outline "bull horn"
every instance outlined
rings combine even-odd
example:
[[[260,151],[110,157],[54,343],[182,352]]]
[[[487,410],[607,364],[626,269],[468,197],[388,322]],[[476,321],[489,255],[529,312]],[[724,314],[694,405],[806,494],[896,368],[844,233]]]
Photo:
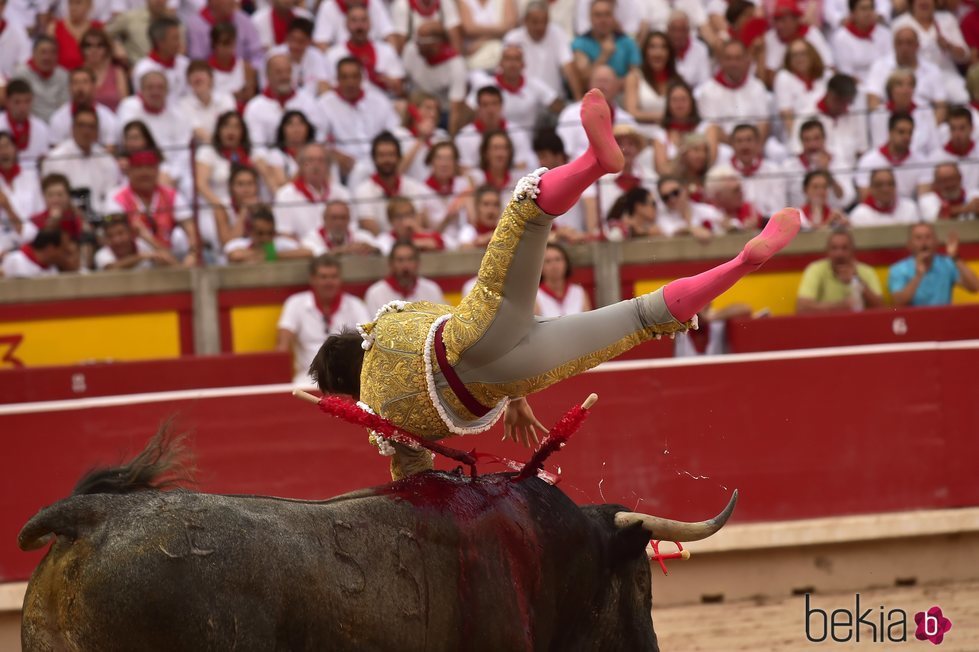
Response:
[[[727,521],[733,512],[738,499],[738,491],[735,490],[725,509],[719,514],[710,520],[692,523],[673,520],[635,512],[617,512],[614,517],[615,526],[620,529],[628,528],[638,524],[651,535],[651,538],[660,540],[686,542],[702,540],[716,533]]]

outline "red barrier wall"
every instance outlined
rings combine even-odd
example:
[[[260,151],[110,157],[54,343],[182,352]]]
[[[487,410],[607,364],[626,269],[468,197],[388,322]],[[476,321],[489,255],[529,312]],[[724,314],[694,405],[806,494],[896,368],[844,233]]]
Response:
[[[660,361],[614,363],[555,386],[532,400],[539,417],[547,424],[594,390],[602,396],[590,420],[548,467],[562,470],[561,487],[577,502],[620,502],[628,507],[682,519],[699,519],[718,512],[735,486],[742,491],[735,521],[773,520],[979,504],[974,462],[979,456],[979,406],[974,397],[979,348],[974,341],[955,344],[910,345],[903,350],[868,353],[855,350],[823,357],[813,352],[723,358],[707,363]],[[302,498],[321,498],[386,480],[386,461],[367,445],[365,432],[332,419],[290,397],[284,385],[270,394],[25,413],[16,405],[0,406],[0,582],[26,578],[40,555],[16,550],[15,533],[36,510],[67,495],[82,472],[96,464],[124,460],[140,449],[161,419],[179,412],[181,425],[192,430],[201,487],[207,491],[261,493]],[[491,433],[446,443],[524,460],[529,454],[515,445],[499,443],[499,425]]]

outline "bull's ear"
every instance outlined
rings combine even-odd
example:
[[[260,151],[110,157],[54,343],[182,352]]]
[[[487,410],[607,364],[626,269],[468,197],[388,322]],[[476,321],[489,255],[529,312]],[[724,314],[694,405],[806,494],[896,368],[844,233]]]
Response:
[[[616,527],[613,520],[612,527],[613,533],[610,548],[614,559],[631,559],[641,554],[645,554],[645,550],[650,541],[650,534],[642,528],[641,524],[635,524],[624,528]]]

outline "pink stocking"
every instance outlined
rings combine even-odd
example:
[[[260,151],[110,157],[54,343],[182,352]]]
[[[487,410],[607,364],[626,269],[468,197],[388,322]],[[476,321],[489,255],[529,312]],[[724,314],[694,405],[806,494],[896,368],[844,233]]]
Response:
[[[690,319],[714,299],[733,286],[740,278],[757,269],[790,241],[798,231],[801,225],[799,210],[787,207],[778,212],[771,218],[761,234],[749,241],[738,256],[729,261],[695,276],[678,279],[666,285],[663,290],[667,308],[677,321],[684,322]]]

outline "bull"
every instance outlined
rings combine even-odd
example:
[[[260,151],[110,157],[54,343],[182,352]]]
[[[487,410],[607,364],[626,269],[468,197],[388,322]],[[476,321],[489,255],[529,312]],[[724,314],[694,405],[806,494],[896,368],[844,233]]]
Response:
[[[738,494],[716,518],[698,523],[684,523],[631,512],[616,504],[577,506],[559,489],[535,477],[517,482],[511,473],[468,477],[460,473],[429,472],[318,502],[261,496],[207,494],[166,486],[177,461],[168,439],[159,434],[141,454],[124,466],[92,472],[80,481],[72,496],[42,510],[22,528],[18,544],[26,551],[54,542],[30,578],[23,607],[22,644],[25,651],[344,650],[659,650],[651,616],[651,574],[645,550],[650,538],[692,542],[714,534],[730,517]]]

